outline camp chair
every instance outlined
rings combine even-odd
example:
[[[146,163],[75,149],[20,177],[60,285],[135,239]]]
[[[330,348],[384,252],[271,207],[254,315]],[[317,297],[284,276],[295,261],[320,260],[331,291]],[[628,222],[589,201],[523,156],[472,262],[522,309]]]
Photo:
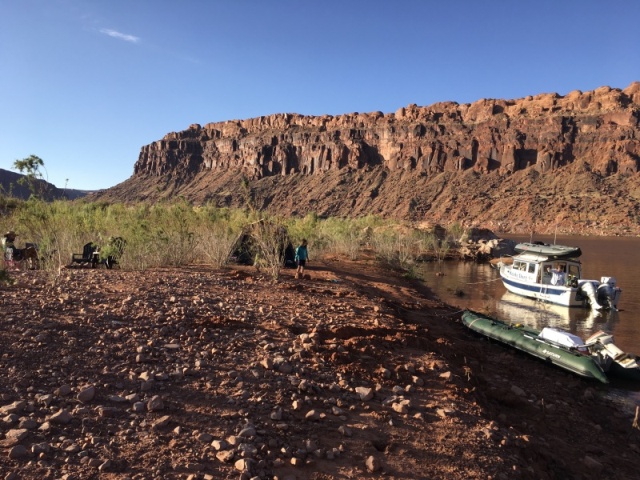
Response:
[[[84,245],[82,254],[76,253],[72,254],[72,265],[76,263],[81,265],[85,265],[89,264],[94,269],[98,262],[98,253],[99,247],[95,245],[91,242]]]

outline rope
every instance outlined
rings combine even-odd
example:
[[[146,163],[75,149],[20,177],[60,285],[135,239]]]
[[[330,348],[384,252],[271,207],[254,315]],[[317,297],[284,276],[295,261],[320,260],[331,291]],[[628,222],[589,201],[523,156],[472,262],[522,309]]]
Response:
[[[460,310],[452,312],[452,313],[443,314],[439,314],[437,315],[441,317],[452,316],[457,315],[464,312],[467,309],[460,309]]]
[[[480,284],[488,283],[500,280],[502,280],[501,277],[499,277],[494,279],[480,282],[468,282],[466,283],[467,285]]]

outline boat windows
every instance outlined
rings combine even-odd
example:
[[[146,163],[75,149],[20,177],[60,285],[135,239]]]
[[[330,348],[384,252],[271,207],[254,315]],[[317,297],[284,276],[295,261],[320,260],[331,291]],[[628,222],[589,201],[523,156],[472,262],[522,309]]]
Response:
[[[516,270],[522,271],[526,271],[527,267],[527,263],[526,262],[518,261],[514,261],[513,264],[513,269]]]
[[[535,263],[532,263],[528,264],[528,272],[531,273],[535,273],[535,269],[536,265]]]
[[[574,278],[579,279],[580,277],[580,270],[578,265],[569,265],[569,275]]]

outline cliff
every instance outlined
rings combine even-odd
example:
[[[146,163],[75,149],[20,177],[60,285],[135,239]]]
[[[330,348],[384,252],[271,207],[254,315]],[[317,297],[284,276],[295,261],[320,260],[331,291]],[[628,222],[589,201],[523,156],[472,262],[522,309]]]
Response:
[[[103,193],[103,198],[152,199],[181,195],[195,202],[212,202],[219,205],[241,206],[249,195],[256,206],[282,213],[302,215],[311,211],[324,215],[363,215],[368,213],[448,223],[453,221],[511,230],[537,230],[561,223],[565,232],[634,233],[640,217],[640,181],[640,81],[623,90],[605,87],[588,92],[575,91],[566,95],[544,94],[513,100],[486,99],[470,104],[444,102],[425,107],[410,105],[388,115],[380,112],[317,116],[285,114],[191,126],[185,131],[166,134],[164,138],[142,148],[131,179]],[[248,180],[248,189],[239,188],[243,178]]]

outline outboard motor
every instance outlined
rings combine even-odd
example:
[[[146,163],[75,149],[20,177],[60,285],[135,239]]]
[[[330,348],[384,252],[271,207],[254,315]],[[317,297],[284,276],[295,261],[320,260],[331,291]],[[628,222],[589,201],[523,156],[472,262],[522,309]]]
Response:
[[[615,310],[615,291],[616,279],[612,277],[602,277],[601,282],[597,289],[597,297],[599,302],[605,305],[609,308]]]
[[[594,286],[590,281],[585,281],[587,282],[582,283],[580,287],[580,291],[588,298],[592,309],[599,310],[604,307],[598,303],[597,297],[596,290]]]

